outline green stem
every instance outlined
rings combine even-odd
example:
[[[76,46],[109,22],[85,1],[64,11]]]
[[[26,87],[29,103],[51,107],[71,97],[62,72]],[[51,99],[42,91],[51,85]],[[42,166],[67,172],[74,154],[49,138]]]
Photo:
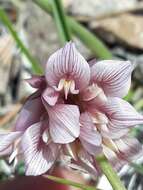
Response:
[[[108,49],[99,38],[98,38],[89,31],[84,27],[73,19],[72,17],[66,16],[68,26],[70,27],[71,32],[81,40],[96,56],[102,59],[110,59],[112,58],[112,54],[111,53]],[[33,0],[34,4],[35,3],[45,11],[53,16],[51,4],[48,0]]]
[[[122,183],[116,172],[114,171],[111,165],[105,157],[106,156],[100,156],[96,158],[97,161],[102,171],[105,175],[109,181],[112,186],[113,189],[116,190],[126,190],[126,189]]]
[[[44,177],[48,178],[48,179],[58,183],[72,186],[80,189],[87,190],[98,190],[94,187],[85,185],[74,182],[63,178],[53,176],[49,175],[44,175]]]
[[[59,36],[61,40],[62,45],[66,44],[64,43],[71,40],[71,38],[69,28],[67,25],[66,17],[64,11],[61,1],[62,0],[51,0],[51,4],[53,12],[53,13],[57,27],[59,34]]]
[[[12,24],[5,12],[0,6],[0,19],[3,23],[6,26],[13,37],[21,51],[27,58],[30,62],[32,66],[33,72],[37,74],[42,74],[42,69],[39,64],[33,57],[29,52],[28,50],[22,42],[19,37]]]

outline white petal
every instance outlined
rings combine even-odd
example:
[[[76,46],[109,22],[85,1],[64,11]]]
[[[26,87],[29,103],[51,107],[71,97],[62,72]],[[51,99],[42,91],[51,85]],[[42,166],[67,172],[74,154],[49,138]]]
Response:
[[[96,131],[94,124],[93,126],[92,120],[91,120],[89,115],[87,113],[83,113],[80,118],[81,127],[80,130],[80,137],[79,137],[82,143],[82,144],[86,150],[87,151],[91,154],[96,155],[94,154],[101,153],[102,150],[101,145],[102,140],[101,136],[97,130]]]
[[[128,160],[132,160],[138,157],[142,151],[142,146],[136,138],[132,137],[129,137],[127,136],[119,140],[115,141],[117,148],[118,146],[119,152],[119,156],[122,158],[124,158]]]
[[[143,122],[143,116],[140,114],[127,102],[126,101],[119,98],[113,97],[115,98],[108,98],[107,104],[102,107],[103,111],[105,112],[109,119],[109,128],[113,129],[117,127],[119,129],[120,127],[120,129],[128,127],[131,127],[135,125],[142,124]]]
[[[16,139],[22,135],[22,133],[20,132],[11,132],[5,133],[7,132],[1,132],[0,135],[0,152],[3,152],[4,151],[12,145]]]
[[[49,121],[50,133],[52,138],[55,143],[59,143],[63,144],[68,143],[73,141],[78,137],[80,132],[79,119],[79,112],[78,107],[74,105],[69,105],[60,104],[56,105],[52,108],[48,108],[47,106],[47,110],[49,114]]]
[[[34,124],[26,130],[26,131],[23,136],[22,141],[22,148],[25,162],[26,166],[26,175],[34,175],[34,176],[43,174],[44,173],[49,169],[50,169],[53,164],[54,163],[58,153],[58,145],[51,143],[48,145],[43,142],[42,139],[41,122]]]
[[[59,93],[52,88],[51,87],[49,87],[47,88],[46,89],[43,93],[42,96],[47,103],[51,106],[54,106],[56,103],[58,99],[59,95]]]
[[[58,86],[59,83],[61,79],[74,80],[75,82],[75,89],[80,89],[80,90],[84,88],[88,85],[90,78],[90,69],[88,64],[85,59],[84,59],[76,49],[73,43],[71,42],[69,42],[62,48],[53,54],[49,59],[47,63],[46,70],[46,77],[47,81],[50,86]]]
[[[123,97],[127,94],[130,87],[131,79],[131,74],[133,69],[133,65],[128,61],[123,61],[109,60],[106,60],[98,62],[91,67],[91,77],[92,81],[96,83],[103,88],[104,91],[107,96]]]

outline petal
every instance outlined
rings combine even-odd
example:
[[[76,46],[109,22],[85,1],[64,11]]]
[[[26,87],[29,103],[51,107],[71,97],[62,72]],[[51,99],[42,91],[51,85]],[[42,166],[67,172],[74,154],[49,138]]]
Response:
[[[40,118],[42,114],[43,114],[45,110],[43,105],[42,102],[41,97],[35,97],[35,92],[34,94],[30,96],[24,105],[20,113],[16,122],[16,125],[15,126],[16,130],[20,131],[24,131],[30,126],[35,123],[40,121]]]
[[[99,105],[100,103],[100,101],[98,100],[102,99],[100,100],[104,102],[104,100],[105,102],[107,98],[106,97],[102,89],[97,86],[99,85],[95,84],[91,84],[93,85],[87,86],[89,87],[85,89],[81,94],[82,99],[83,101],[87,101],[94,100],[95,98],[95,103],[96,101]],[[98,102],[99,101],[99,104]]]
[[[118,149],[119,150],[115,152],[106,146],[103,145],[103,150],[105,155],[109,160],[115,169],[117,170],[121,169],[122,166],[142,156],[142,147],[138,140],[134,138],[127,136],[124,137],[124,138],[114,141]]]
[[[59,96],[59,92],[55,91],[52,87],[50,87],[46,88],[47,89],[43,92],[42,96],[45,101],[51,106],[54,106],[55,105],[57,101]]]
[[[9,148],[14,142],[17,138],[21,136],[22,133],[20,132],[1,132],[0,135],[0,152],[2,152]]]
[[[90,117],[87,113],[83,113],[82,115],[81,113],[80,120],[81,125],[80,132],[80,137],[79,137],[81,142],[83,146],[86,150],[87,151],[91,154],[93,154],[93,155],[101,153],[102,150],[101,145],[102,140],[101,136],[97,130],[96,129]]]
[[[125,160],[123,160],[117,157],[116,153],[106,146],[103,145],[103,151],[106,157],[111,163],[113,167],[116,171],[119,171],[123,165],[127,164],[127,161]]]
[[[41,122],[34,124],[26,130],[26,131],[23,136],[22,141],[21,143],[24,157],[26,168],[26,175],[34,175],[34,176],[43,174],[44,173],[49,169],[51,168],[51,167],[54,163],[57,157],[58,151],[58,145],[51,143],[48,145],[43,142],[41,137],[42,135],[41,126]]]
[[[91,80],[96,83],[103,88],[104,91],[107,96],[110,96],[123,97],[127,94],[130,87],[131,79],[131,75],[133,68],[132,64],[128,61],[122,61],[108,60],[104,60],[106,61],[101,61],[95,64],[91,67]]]
[[[142,124],[143,122],[143,116],[138,113],[129,103],[124,100],[120,99],[121,98],[111,97],[113,98],[108,98],[107,104],[102,107],[104,108],[102,108],[108,117],[109,118],[109,122],[108,124],[110,129],[120,128],[121,129],[127,127],[131,127],[135,125]]]
[[[50,133],[52,138],[55,143],[59,143],[63,144],[68,143],[73,141],[78,137],[80,132],[79,119],[79,111],[78,107],[74,105],[69,105],[59,104],[57,105],[56,105],[52,108],[47,107],[47,109],[49,116],[49,121]]]
[[[124,136],[129,133],[129,128],[123,128],[121,129],[115,126],[116,127],[111,128],[106,126],[107,130],[105,130],[101,127],[103,126],[100,126],[101,130],[101,133],[103,137],[113,139],[118,139]]]
[[[98,169],[95,165],[95,161],[94,161],[92,156],[88,154],[89,153],[84,150],[81,150],[79,154],[79,159],[77,163],[92,175],[94,176],[91,176],[95,178],[99,173],[98,174]]]
[[[33,75],[32,78],[28,79],[26,79],[26,82],[30,83],[28,84],[30,85],[34,88],[43,88],[47,85],[46,84],[45,76],[43,76]]]
[[[133,160],[134,159],[138,159],[136,158],[142,155],[140,155],[142,152],[142,146],[137,139],[133,137],[125,136],[125,137],[119,140],[115,141],[116,145],[117,146],[119,150],[118,157],[124,159],[128,160],[129,161]]]
[[[57,51],[49,58],[46,68],[46,77],[47,81],[50,86],[58,86],[60,79],[74,80],[76,89],[81,89],[85,88],[88,84],[90,79],[90,69],[88,64],[86,61],[75,48],[74,43],[70,42],[64,46],[64,47]]]

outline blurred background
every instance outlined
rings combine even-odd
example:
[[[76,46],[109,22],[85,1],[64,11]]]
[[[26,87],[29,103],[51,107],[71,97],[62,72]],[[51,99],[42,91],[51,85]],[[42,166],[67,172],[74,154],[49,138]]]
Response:
[[[67,14],[74,18],[78,22],[103,42],[112,55],[114,59],[129,60],[136,66],[132,79],[132,87],[126,99],[134,105],[139,112],[143,112],[143,0],[96,0],[63,0],[63,4]],[[33,73],[33,68],[25,55],[21,52],[11,34],[2,20],[0,15],[0,128],[3,129],[10,130],[14,125],[17,115],[21,108],[23,103],[27,96],[33,92],[33,89],[28,86],[23,80],[31,77]],[[13,25],[20,39],[40,65],[43,67],[51,54],[60,47],[60,42],[55,23],[52,17],[40,8],[34,1],[28,0],[0,0],[0,6],[6,13],[9,19]],[[0,161],[0,190],[21,190],[32,187],[36,190],[43,190],[48,189],[52,190],[61,189],[74,190],[77,188],[73,188],[56,184],[41,177],[24,177],[24,168],[23,163],[19,163],[14,169],[13,163],[9,164],[8,158],[2,158]],[[143,157],[135,162],[140,165],[136,167],[127,166],[123,167],[119,174],[124,182],[128,190],[143,190],[143,172],[142,167],[143,161]],[[69,178],[84,184],[94,184],[98,182],[99,189],[108,190],[112,190],[105,177],[103,177],[98,181],[93,181],[88,174],[86,175],[79,172],[71,171],[65,168],[58,166],[53,173],[58,176]],[[104,56],[96,56],[96,52],[89,48],[75,35],[73,39],[77,47],[87,60],[91,60],[93,58],[100,59]],[[137,126],[132,132],[139,140],[139,141],[143,143],[143,126]]]

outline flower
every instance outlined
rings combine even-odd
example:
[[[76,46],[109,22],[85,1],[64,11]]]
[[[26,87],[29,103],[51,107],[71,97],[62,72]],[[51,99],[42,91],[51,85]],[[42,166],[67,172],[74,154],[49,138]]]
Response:
[[[129,103],[122,99],[128,92],[131,81],[131,74],[133,70],[133,65],[128,61],[105,60],[98,62],[94,61],[88,63],[75,48],[74,43],[69,42],[62,48],[51,55],[47,63],[44,76],[34,76],[26,81],[32,86],[38,90],[28,98],[21,111],[15,126],[15,130],[8,134],[2,134],[0,152],[1,153],[7,149],[9,149],[12,143],[18,152],[11,157],[14,158],[19,155],[23,156],[26,166],[26,175],[40,175],[48,171],[60,156],[65,155],[70,155],[73,163],[81,165],[87,170],[95,174],[98,167],[95,158],[99,154],[104,153],[105,155],[116,168],[129,161],[141,150],[141,146],[137,140],[129,136],[129,130],[136,125],[143,123],[143,118]]]

